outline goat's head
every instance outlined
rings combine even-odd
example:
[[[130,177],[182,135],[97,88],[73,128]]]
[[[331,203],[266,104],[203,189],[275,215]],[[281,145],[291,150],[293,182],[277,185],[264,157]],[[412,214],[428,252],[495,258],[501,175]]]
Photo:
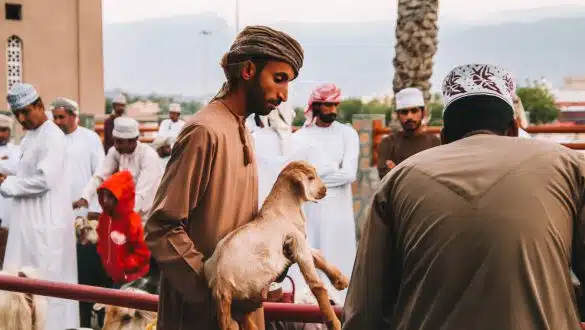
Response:
[[[146,311],[123,307],[100,304],[95,304],[93,308],[95,310],[105,309],[105,314],[103,330],[141,330],[145,329],[156,320],[157,313],[155,312]]]
[[[325,197],[327,191],[326,187],[318,175],[315,168],[306,161],[293,161],[288,164],[281,172],[277,181],[284,180],[290,181],[294,186],[299,198],[303,201],[311,201],[315,202]]]
[[[75,225],[76,235],[79,243],[83,245],[92,244],[96,244],[98,239],[97,228],[98,221],[94,220],[89,220],[83,217],[77,217],[75,220]]]

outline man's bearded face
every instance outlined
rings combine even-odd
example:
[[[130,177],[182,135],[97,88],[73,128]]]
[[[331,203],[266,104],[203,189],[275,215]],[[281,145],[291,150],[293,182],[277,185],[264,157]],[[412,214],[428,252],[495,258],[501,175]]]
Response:
[[[288,85],[295,77],[294,71],[290,65],[284,62],[276,61],[268,61],[260,71],[256,71],[252,79],[246,82],[247,112],[250,114],[254,113],[263,116],[267,115],[278,107],[281,102],[286,102],[288,95]]]
[[[170,118],[172,122],[177,122],[180,117],[180,113],[176,112],[169,112],[169,118]]]
[[[113,111],[116,116],[118,116],[118,117],[123,115],[125,111],[126,106],[123,104],[115,103],[111,106],[113,106]]]
[[[36,104],[32,104],[20,109],[16,109],[12,111],[15,117],[25,130],[33,130],[39,127],[48,119],[45,113],[44,106],[41,101]]]
[[[338,103],[331,102],[327,102],[321,103],[313,102],[313,112],[314,116],[318,118],[322,122],[326,124],[331,124],[336,120],[337,116],[337,109]]]
[[[6,127],[0,127],[0,146],[5,146],[8,142],[10,138],[10,129]]]
[[[413,107],[415,108],[401,109],[396,111],[401,124],[404,131],[409,132],[413,132],[417,130],[421,127],[424,109],[425,108]]]
[[[169,145],[165,145],[160,147],[157,149],[158,156],[162,158],[167,157],[171,155],[171,146]]]
[[[132,154],[135,150],[137,146],[137,144],[138,138],[130,139],[126,139],[114,138],[114,146],[117,151],[121,154]]]
[[[57,108],[52,111],[54,123],[66,134],[71,133],[76,127],[76,121],[77,117],[73,114],[69,112],[62,107],[61,108]]]

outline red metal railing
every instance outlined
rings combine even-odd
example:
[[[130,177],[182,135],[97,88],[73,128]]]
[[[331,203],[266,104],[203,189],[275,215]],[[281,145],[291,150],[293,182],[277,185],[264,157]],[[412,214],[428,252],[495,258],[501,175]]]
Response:
[[[158,302],[158,296],[150,294],[142,294],[130,292],[122,290],[108,289],[84,285],[63,283],[4,275],[0,275],[0,290],[28,293],[38,295],[81,301],[106,304],[157,312]],[[300,322],[309,323],[323,323],[323,315],[317,306],[283,303],[263,303],[265,318],[268,321]],[[342,308],[335,306],[334,308],[337,315],[341,320],[342,317]],[[585,323],[580,323],[581,328],[585,330]]]
[[[530,126],[525,129],[526,132],[533,134],[574,134],[585,133],[585,125],[573,125],[569,126],[551,125],[542,125],[540,126]],[[387,127],[382,127],[382,122],[379,120],[375,120],[373,124],[373,138],[372,163],[371,161],[372,166],[376,166],[378,159],[378,147],[384,135],[390,134],[391,129]],[[579,150],[585,150],[585,143],[575,142],[560,143],[570,149]],[[438,126],[429,126],[425,128],[426,132],[434,134],[440,134],[442,127]]]
[[[4,275],[0,275],[0,290],[20,292],[80,301],[105,304],[151,311],[157,311],[159,297],[155,295],[134,293],[121,290],[109,289],[84,285],[63,283]],[[276,320],[281,321],[315,323],[323,323],[323,315],[317,306],[285,303],[268,303],[267,301],[264,305],[265,320],[272,321]],[[335,306],[334,308],[337,315],[341,318],[342,310],[340,307]]]

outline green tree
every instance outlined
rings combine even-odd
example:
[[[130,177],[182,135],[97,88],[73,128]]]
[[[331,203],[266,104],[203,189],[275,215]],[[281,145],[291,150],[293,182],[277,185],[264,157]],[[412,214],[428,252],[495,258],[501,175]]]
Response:
[[[538,124],[550,123],[557,119],[559,114],[559,110],[555,105],[554,99],[550,92],[546,89],[541,87],[523,87],[517,89],[516,93],[521,100],[525,110],[528,114],[531,123]]]
[[[105,114],[111,114],[113,110],[112,99],[107,97],[106,96],[105,103]]]
[[[304,124],[305,120],[304,113],[304,108],[302,107],[297,107],[293,110],[295,110],[295,116],[292,123],[292,126],[299,127],[300,127]]]
[[[436,93],[432,95],[431,101],[427,104],[427,108],[429,112],[430,116],[430,120],[428,126],[443,126],[443,120],[442,118],[444,106],[442,102],[442,97],[440,93]]]
[[[353,115],[355,114],[362,113],[363,109],[363,104],[361,100],[357,99],[348,99],[341,102],[338,107],[338,121],[346,123],[350,123]]]
[[[181,103],[182,113],[185,115],[191,115],[195,113],[200,109],[202,108],[202,103],[197,101],[190,101],[188,102],[183,102]]]

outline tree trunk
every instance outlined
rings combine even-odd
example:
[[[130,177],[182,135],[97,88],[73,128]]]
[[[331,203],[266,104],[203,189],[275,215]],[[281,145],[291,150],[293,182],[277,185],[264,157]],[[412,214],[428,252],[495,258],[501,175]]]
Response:
[[[433,58],[437,50],[438,40],[438,0],[398,0],[398,17],[396,27],[396,35],[395,56],[393,63],[395,69],[395,73],[393,81],[393,89],[395,93],[405,88],[412,87],[419,87],[423,92],[426,102],[430,101],[431,97],[430,88],[431,87],[430,80],[433,70]]]

